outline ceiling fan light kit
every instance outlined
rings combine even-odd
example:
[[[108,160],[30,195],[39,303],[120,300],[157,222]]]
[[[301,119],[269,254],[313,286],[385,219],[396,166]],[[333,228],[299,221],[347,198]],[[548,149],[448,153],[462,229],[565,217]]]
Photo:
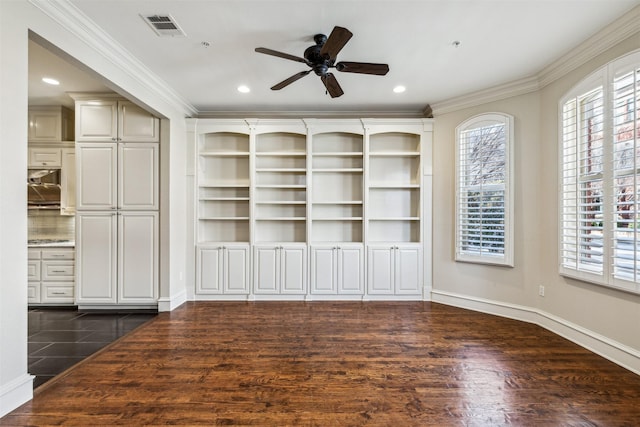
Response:
[[[336,62],[337,55],[351,38],[353,34],[346,28],[335,26],[328,38],[325,34],[315,34],[314,39],[315,45],[308,47],[303,53],[304,58],[262,47],[255,48],[256,52],[278,57],[306,64],[310,69],[295,74],[270,88],[274,90],[279,90],[307,75],[312,71],[319,76],[329,95],[333,98],[339,97],[344,93],[336,78],[329,70],[333,68],[340,72],[345,72],[375,75],[386,75],[390,67],[386,64],[355,62]]]

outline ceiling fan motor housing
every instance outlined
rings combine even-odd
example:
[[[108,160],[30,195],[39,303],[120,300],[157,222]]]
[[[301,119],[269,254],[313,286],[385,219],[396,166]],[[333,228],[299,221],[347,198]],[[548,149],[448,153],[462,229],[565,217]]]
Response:
[[[327,74],[330,67],[332,67],[335,61],[330,59],[328,55],[321,55],[320,52],[327,39],[327,36],[323,34],[317,34],[313,37],[316,44],[307,48],[304,53],[304,57],[309,63],[316,75],[323,76]]]

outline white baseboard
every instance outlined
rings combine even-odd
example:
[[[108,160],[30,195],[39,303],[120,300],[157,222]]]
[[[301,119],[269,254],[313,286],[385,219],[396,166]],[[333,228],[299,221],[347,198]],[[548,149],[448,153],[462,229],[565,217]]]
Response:
[[[161,312],[171,311],[178,307],[187,301],[187,294],[185,289],[179,293],[170,297],[162,298],[158,299],[158,311]]]
[[[25,374],[0,387],[0,417],[2,417],[26,402],[32,399],[33,395],[33,381],[35,377],[29,374]]]
[[[640,351],[627,346],[616,341],[554,315],[534,308],[453,293],[433,290],[431,300],[435,302],[531,323],[538,325],[571,341],[631,371],[636,374],[640,375]]]

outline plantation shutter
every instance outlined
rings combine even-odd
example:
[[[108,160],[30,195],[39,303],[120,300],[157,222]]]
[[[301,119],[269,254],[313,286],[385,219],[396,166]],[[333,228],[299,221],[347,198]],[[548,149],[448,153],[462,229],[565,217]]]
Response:
[[[457,239],[456,258],[460,260],[510,264],[511,258],[508,235],[510,231],[508,215],[510,198],[509,191],[509,140],[508,121],[498,115],[499,120],[479,120],[458,129],[457,154]]]
[[[614,197],[613,214],[613,233],[612,270],[613,276],[618,279],[636,282],[640,279],[639,274],[640,262],[640,245],[638,232],[639,208],[638,201],[640,158],[638,114],[640,91],[640,68],[616,74],[613,80],[612,95],[613,161],[612,168],[613,173],[612,188],[612,193]]]
[[[561,262],[564,267],[598,275],[603,275],[604,239],[603,153],[603,125],[604,121],[603,110],[603,91],[601,87],[567,101],[563,106],[562,129],[563,146],[562,157],[562,186],[561,190],[562,206],[561,231]]]

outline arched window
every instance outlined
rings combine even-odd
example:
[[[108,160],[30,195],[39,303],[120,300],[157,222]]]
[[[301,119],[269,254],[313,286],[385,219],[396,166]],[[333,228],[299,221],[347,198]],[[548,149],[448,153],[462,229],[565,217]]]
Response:
[[[611,62],[580,83],[560,100],[560,213],[559,222],[560,246],[559,250],[561,274],[633,292],[640,293],[640,199],[640,51]]]
[[[487,113],[470,118],[456,128],[456,260],[461,261],[513,266],[513,227],[512,214],[513,210],[511,158],[513,143],[513,117],[502,113]]]

